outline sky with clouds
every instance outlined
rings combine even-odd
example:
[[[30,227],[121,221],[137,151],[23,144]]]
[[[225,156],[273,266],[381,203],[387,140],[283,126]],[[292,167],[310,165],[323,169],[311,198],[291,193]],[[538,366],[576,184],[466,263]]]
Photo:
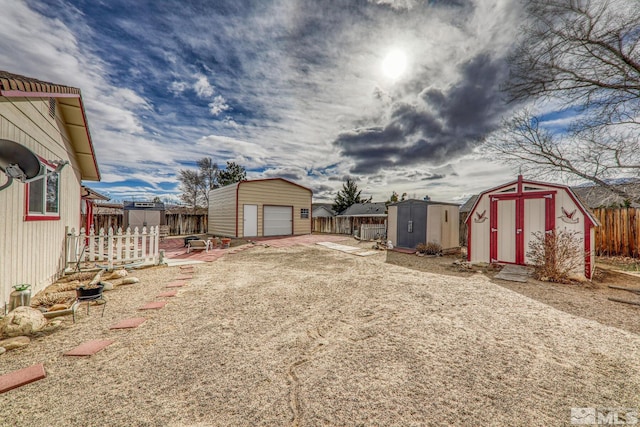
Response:
[[[421,198],[428,194],[433,200],[462,202],[470,195],[514,178],[514,173],[499,162],[490,162],[476,153],[479,142],[516,108],[505,103],[498,88],[507,74],[505,58],[517,36],[522,14],[517,0],[134,0],[74,1],[0,0],[0,69],[81,89],[103,182],[86,184],[119,200],[151,198],[175,199],[178,194],[177,170],[195,167],[196,160],[209,156],[220,165],[232,160],[246,167],[248,178],[282,177],[312,188],[315,201],[331,201],[347,175],[355,178],[364,195],[383,202],[394,191]],[[385,74],[383,65],[389,52],[403,52],[407,67],[397,78]]]

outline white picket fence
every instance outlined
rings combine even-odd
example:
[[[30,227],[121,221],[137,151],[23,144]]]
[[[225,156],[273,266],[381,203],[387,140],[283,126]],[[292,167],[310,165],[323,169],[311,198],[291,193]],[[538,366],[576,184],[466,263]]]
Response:
[[[78,234],[74,228],[67,232],[66,247],[66,270],[77,270],[89,267],[98,267],[110,270],[116,267],[129,264],[141,264],[156,265],[160,262],[159,249],[159,236],[158,227],[143,228],[141,233],[137,227],[132,231],[128,228],[125,233],[120,227],[116,232],[112,227],[106,231],[102,228],[97,235],[92,228],[87,235],[83,227]]]
[[[360,240],[371,240],[379,238],[386,238],[386,224],[362,224],[360,227]]]

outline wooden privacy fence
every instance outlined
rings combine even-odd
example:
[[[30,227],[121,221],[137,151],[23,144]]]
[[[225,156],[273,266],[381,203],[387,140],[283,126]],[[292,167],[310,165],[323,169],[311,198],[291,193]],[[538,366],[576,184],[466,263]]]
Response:
[[[203,234],[207,232],[207,214],[192,214],[166,213],[164,223],[169,226],[169,235],[199,234]],[[97,230],[113,228],[115,230],[124,227],[124,216],[122,213],[118,214],[102,214],[98,213],[93,215],[93,228]],[[86,224],[86,214],[82,214],[82,224]]]
[[[207,233],[207,220],[208,216],[205,214],[193,214],[171,213],[167,213],[165,216],[165,224],[169,226],[169,230],[170,235],[201,234]]]
[[[383,230],[382,234],[386,235],[386,217],[353,217],[339,216],[337,217],[317,217],[312,218],[312,232],[342,234],[353,235],[356,230],[360,230],[364,226],[371,226],[377,231],[373,234],[379,233],[379,230]]]
[[[99,233],[95,234],[92,228],[88,235],[83,227],[78,234],[74,228],[67,232],[65,254],[66,252],[66,269],[71,270],[97,266],[109,270],[122,265],[137,263],[155,265],[159,264],[159,237],[157,227],[150,227],[148,232],[145,226],[140,233],[136,226],[133,233],[128,228],[124,234],[120,227],[116,232],[110,227],[106,233],[104,229],[100,229]]]
[[[595,247],[597,255],[610,256],[624,256],[640,258],[640,209],[632,208],[600,208],[591,210],[600,222],[601,226],[596,228],[595,237]]]
[[[336,233],[335,217],[312,217],[312,232],[325,233]]]

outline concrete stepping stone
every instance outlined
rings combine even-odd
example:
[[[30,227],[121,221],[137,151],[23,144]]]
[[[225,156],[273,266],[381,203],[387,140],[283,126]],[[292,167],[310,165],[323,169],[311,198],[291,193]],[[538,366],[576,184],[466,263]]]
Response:
[[[46,374],[43,363],[14,371],[0,376],[0,394],[4,393],[8,391],[30,383],[45,378]]]
[[[189,266],[181,266],[180,269],[182,271],[194,270],[194,267],[191,265],[187,265]]]
[[[173,290],[175,291],[169,291],[161,293],[155,296],[158,297],[175,297],[177,294],[177,290]]]
[[[138,310],[142,310],[159,309],[164,307],[168,302],[166,301],[158,301],[156,302],[150,302],[138,308]]]
[[[185,275],[184,275],[177,277],[177,280],[188,280],[193,279],[193,275],[189,274]]]
[[[90,356],[102,350],[113,343],[115,341],[109,340],[90,340],[69,351],[63,354],[66,356]]]
[[[171,288],[182,287],[186,285],[186,283],[184,282],[172,282],[165,287],[167,288]]]
[[[131,318],[123,320],[120,322],[116,324],[111,326],[110,329],[122,329],[135,328],[137,327],[146,321],[146,318],[138,317],[140,318]]]

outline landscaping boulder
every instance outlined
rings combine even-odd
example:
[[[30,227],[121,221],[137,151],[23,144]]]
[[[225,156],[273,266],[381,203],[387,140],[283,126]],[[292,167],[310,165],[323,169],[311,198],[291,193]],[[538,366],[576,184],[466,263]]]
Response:
[[[135,277],[130,277],[125,279],[120,283],[123,285],[138,283],[139,281],[139,279]]]
[[[0,355],[1,355],[7,351],[4,347],[0,347]]]
[[[46,325],[47,321],[43,314],[39,310],[26,306],[20,306],[8,313],[5,318],[0,321],[0,337],[14,337],[24,335],[28,335],[38,331]]]

